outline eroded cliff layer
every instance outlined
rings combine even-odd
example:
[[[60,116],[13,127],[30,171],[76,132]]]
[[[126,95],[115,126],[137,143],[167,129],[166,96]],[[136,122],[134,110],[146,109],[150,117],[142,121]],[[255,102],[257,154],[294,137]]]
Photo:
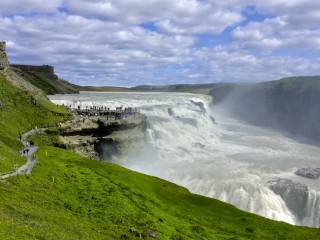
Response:
[[[10,66],[10,64],[7,57],[6,50],[6,42],[0,42],[0,70],[2,70]]]

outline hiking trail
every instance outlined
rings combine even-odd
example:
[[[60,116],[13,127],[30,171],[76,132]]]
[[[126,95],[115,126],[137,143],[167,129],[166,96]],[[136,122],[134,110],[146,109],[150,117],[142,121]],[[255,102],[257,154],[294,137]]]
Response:
[[[25,164],[14,170],[10,173],[5,174],[0,176],[0,179],[5,179],[10,177],[19,175],[30,174],[32,170],[32,168],[36,165],[37,161],[37,159],[33,157],[33,155],[38,149],[38,147],[37,146],[27,147],[28,143],[28,141],[26,140],[28,136],[33,135],[42,131],[46,129],[36,129],[38,130],[33,129],[29,131],[23,134],[20,141],[23,143],[24,147],[24,149],[29,149],[27,156],[23,155],[27,158],[27,162]]]

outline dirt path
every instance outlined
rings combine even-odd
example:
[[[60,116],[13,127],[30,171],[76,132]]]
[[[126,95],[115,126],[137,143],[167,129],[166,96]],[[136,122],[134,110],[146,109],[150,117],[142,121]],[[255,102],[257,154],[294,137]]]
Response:
[[[37,160],[31,156],[36,152],[38,148],[37,146],[32,146],[34,147],[28,147],[29,150],[27,158],[27,162],[23,165],[17,169],[10,173],[0,176],[0,179],[5,179],[13,176],[26,174],[30,174],[32,169],[35,165],[37,162]],[[27,149],[27,145],[28,143],[26,140],[29,135],[33,135],[37,133],[36,132],[42,131],[45,129],[40,129],[36,130],[32,130],[23,134],[21,142],[24,144],[24,149]]]

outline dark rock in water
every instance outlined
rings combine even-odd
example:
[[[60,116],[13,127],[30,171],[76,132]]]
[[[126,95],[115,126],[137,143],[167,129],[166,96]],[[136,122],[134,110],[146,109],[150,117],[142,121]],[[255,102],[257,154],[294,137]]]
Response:
[[[190,100],[190,102],[197,106],[202,110],[205,112],[206,112],[203,102],[196,102],[192,100]]]
[[[113,156],[117,156],[120,155],[120,151],[119,146],[120,146],[120,142],[111,138],[100,138],[95,142],[94,143],[94,150],[99,154],[100,158],[106,161],[110,161],[111,160]]]
[[[216,123],[215,119],[211,116],[210,115],[211,121],[215,124]]]
[[[193,118],[187,118],[179,117],[175,117],[175,119],[185,124],[189,124],[195,127],[197,127],[197,120]]]
[[[170,116],[174,116],[174,114],[172,108],[168,108],[168,113]]]
[[[204,148],[205,146],[205,145],[199,142],[195,142],[195,144],[194,142],[192,146],[195,147]]]
[[[294,172],[294,174],[298,175],[299,176],[311,179],[319,179],[320,177],[320,168],[301,168]]]
[[[308,203],[309,189],[307,185],[293,182],[292,180],[284,179],[277,179],[269,181],[268,182],[269,188],[274,192],[279,195],[281,196],[281,197],[284,201],[289,209],[297,216],[299,220],[302,220],[305,216],[306,208]]]

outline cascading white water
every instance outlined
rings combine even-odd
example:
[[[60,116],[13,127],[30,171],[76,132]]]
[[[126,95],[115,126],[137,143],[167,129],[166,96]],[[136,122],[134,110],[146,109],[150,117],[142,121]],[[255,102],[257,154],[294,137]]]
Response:
[[[229,119],[219,115],[213,110],[212,116],[216,118],[216,125],[210,115],[210,96],[176,93],[92,93],[72,95],[58,95],[50,96],[51,100],[57,104],[75,107],[103,106],[112,109],[119,106],[128,107],[135,107],[148,117],[148,125],[145,148],[141,148],[141,153],[138,157],[129,155],[117,160],[117,163],[134,170],[160,177],[184,186],[193,192],[222,200],[230,203],[241,209],[273,219],[295,224],[319,227],[320,223],[319,190],[320,180],[310,180],[293,174],[296,169],[307,167],[319,167],[320,148],[297,142],[278,133],[244,124],[233,119]],[[302,200],[294,202],[292,199],[301,195],[305,196]]]
[[[148,143],[152,143],[153,145],[155,143],[155,139],[154,132],[152,129],[148,128],[147,130],[146,128],[147,133],[146,140]]]

